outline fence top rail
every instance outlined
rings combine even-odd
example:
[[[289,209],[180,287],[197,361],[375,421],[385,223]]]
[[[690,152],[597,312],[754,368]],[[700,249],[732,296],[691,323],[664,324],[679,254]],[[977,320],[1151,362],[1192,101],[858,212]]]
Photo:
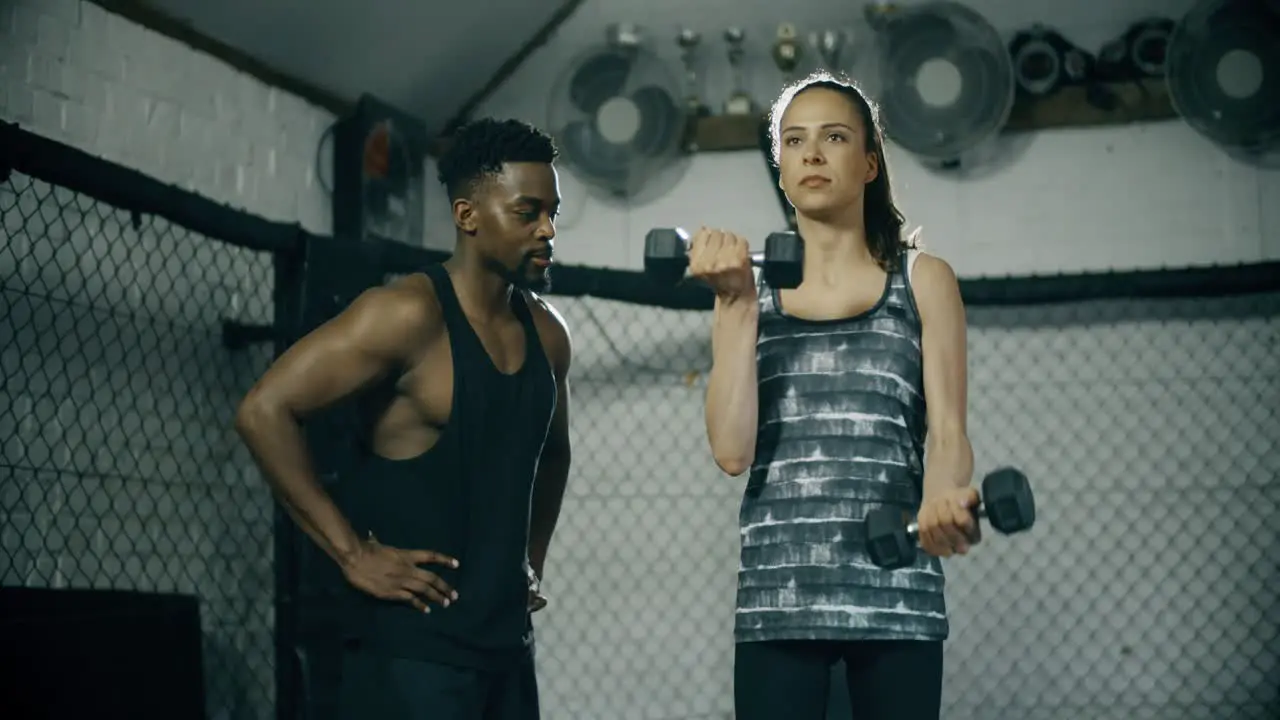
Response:
[[[13,124],[0,121],[0,182],[7,181],[8,172],[14,170],[134,213],[154,215],[216,240],[239,246],[262,251],[294,250],[298,247],[304,232],[298,224],[269,221],[178,187],[164,183],[143,173],[91,155],[81,150],[40,136]]]
[[[297,251],[313,236],[297,224],[269,221],[49,139],[0,120],[0,184],[12,169],[133,212],[152,214],[219,241],[261,251]],[[1087,300],[1234,296],[1280,291],[1280,261],[1170,269],[1089,272],[1065,274],[962,278],[959,285],[966,304],[973,306],[1000,306],[1063,303]],[[641,271],[581,266],[557,266],[550,295],[598,298],[671,309],[708,310],[714,306],[710,289],[692,282],[668,288],[650,281]],[[448,253],[387,241],[364,243],[389,272],[409,272],[446,258]]]

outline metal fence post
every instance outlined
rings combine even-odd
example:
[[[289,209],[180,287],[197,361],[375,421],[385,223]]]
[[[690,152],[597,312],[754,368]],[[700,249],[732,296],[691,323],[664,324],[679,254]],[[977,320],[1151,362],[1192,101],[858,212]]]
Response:
[[[332,563],[298,528],[282,509],[277,512],[277,544],[278,680],[281,684],[278,720],[321,720],[333,716],[340,678],[341,640],[341,577]],[[377,255],[370,247],[338,238],[304,235],[294,264],[284,264],[276,282],[281,294],[278,305],[289,307],[289,343],[294,342],[337,315],[363,291],[382,282]],[[304,429],[314,465],[325,489],[332,494],[358,459],[356,398],[309,417]]]

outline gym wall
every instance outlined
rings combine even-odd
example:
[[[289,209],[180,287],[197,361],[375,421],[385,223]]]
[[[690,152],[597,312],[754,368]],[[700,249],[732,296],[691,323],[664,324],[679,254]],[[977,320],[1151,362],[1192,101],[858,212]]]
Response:
[[[1014,160],[988,177],[958,181],[929,173],[902,151],[888,150],[897,195],[911,225],[921,228],[927,246],[950,261],[962,277],[1182,266],[1280,258],[1280,209],[1262,198],[1280,196],[1280,173],[1262,173],[1229,160],[1179,121],[1120,128],[1053,130],[1008,140]],[[700,155],[680,185],[647,206],[617,209],[590,198],[571,175],[564,180],[566,200],[557,253],[566,263],[641,268],[644,234],[651,226],[722,226],[758,241],[784,223],[773,186],[758,152]],[[778,23],[791,22],[807,37],[808,28],[840,27],[849,10],[840,3],[819,2],[796,4],[712,0],[693,7],[678,0],[657,0],[644,14],[656,20],[646,24],[656,50],[678,71],[677,27],[688,25],[702,32],[704,99],[717,107],[730,91],[723,29],[733,23],[746,28],[745,77],[754,98],[770,103],[779,89],[780,74],[768,56]],[[480,113],[518,117],[544,124],[548,113],[546,88],[566,70],[574,54],[603,41],[608,23],[638,22],[627,0],[588,0],[547,45],[539,49],[483,106]],[[1154,15],[1178,16],[1193,0],[1123,0],[1108,4],[1109,12],[1100,16],[1084,5],[990,0],[966,0],[1006,33],[1040,21],[1058,28],[1084,47],[1098,47],[1131,21]],[[432,228],[447,228],[447,214],[435,212]]]
[[[0,115],[32,131],[273,221],[297,221],[313,233],[330,231],[329,202],[317,183],[315,165],[317,142],[333,118],[330,113],[234,69],[213,58],[81,0],[8,0],[0,9]]]
[[[971,420],[979,473],[1007,463],[1027,470],[1042,510],[1036,531],[1008,540],[990,537],[977,555],[948,563],[955,632],[949,651],[946,716],[1047,718],[1212,717],[1213,701],[1252,688],[1241,708],[1276,700],[1258,687],[1276,669],[1276,652],[1253,640],[1276,633],[1277,589],[1265,584],[1265,553],[1279,538],[1262,520],[1277,511],[1277,415],[1259,408],[1280,406],[1276,322],[1280,302],[1274,296],[1210,302],[1167,301],[970,310]],[[709,361],[708,316],[599,301],[552,299],[568,318],[576,343],[574,413],[576,465],[545,582],[553,606],[538,617],[544,705],[549,718],[729,718],[731,707],[731,618],[737,559],[736,512],[743,481],[718,474],[705,449],[701,403]],[[329,114],[88,4],[69,0],[19,0],[0,9],[0,118],[250,212],[327,232],[329,206],[316,181],[315,147]],[[959,182],[934,176],[890,149],[901,204],[928,244],[965,276],[1178,266],[1280,259],[1280,209],[1262,200],[1280,193],[1280,176],[1233,164],[1177,123],[1036,134],[1012,165],[985,179]],[[229,428],[233,405],[267,360],[231,361],[225,350],[209,348],[193,328],[191,361],[209,365],[177,399],[183,436],[200,436],[223,453],[215,476],[185,484],[156,479],[156,493],[185,506],[211,502],[258,519],[219,539],[224,577],[190,565],[178,579],[140,571],[159,551],[136,547],[139,564],[124,566],[137,588],[216,587],[251,626],[208,628],[226,656],[247,667],[210,699],[211,717],[268,716],[270,602],[270,502]],[[565,263],[639,268],[643,235],[651,225],[723,225],[757,240],[781,224],[781,212],[758,153],[698,156],[679,187],[646,207],[616,208],[594,201],[567,171],[558,251]],[[15,473],[0,499],[0,583],[63,586],[119,584],[76,560],[110,542],[68,498],[92,485],[51,472]],[[577,49],[603,36],[603,25],[635,16],[621,0],[591,0],[481,111],[544,122],[545,87]],[[213,276],[136,267],[134,284],[191,280],[184,294],[220,302],[247,321],[269,320],[270,277],[259,260],[220,246]],[[677,22],[699,25],[720,64],[723,25],[745,6],[725,0],[693,10],[667,2],[645,14],[670,20],[657,31],[673,37]],[[778,21],[810,28],[832,20],[836,12],[779,7],[774,18],[752,6],[748,46],[760,54]],[[58,435],[62,416],[21,393],[4,397],[40,423],[0,430],[27,443]],[[443,195],[431,184],[426,245],[448,249],[452,236]],[[748,72],[757,97],[768,98],[776,71],[767,65]],[[1056,22],[1061,4],[1025,4],[1027,18]],[[118,378],[123,366],[147,382],[141,355],[93,377]],[[3,349],[4,368],[25,367],[38,359]],[[1102,32],[1146,13],[1139,1]],[[155,530],[160,538],[190,534],[186,525]],[[708,97],[722,98],[726,83],[713,75]],[[1212,520],[1189,512],[1209,507]]]
[[[196,593],[201,598],[208,719],[271,718],[274,684],[272,504],[259,475],[230,428],[235,404],[270,361],[270,345],[231,353],[218,342],[222,316],[253,324],[272,322],[271,256],[215,242],[150,218],[135,227],[129,213],[15,173],[0,189],[0,275],[7,291],[0,297],[0,353],[5,381],[0,400],[0,584]],[[256,215],[328,232],[329,211],[312,166],[327,113],[144,28],[79,0],[21,0],[0,3],[0,119]]]
[[[1042,509],[1038,527],[1025,537],[991,537],[974,556],[947,563],[954,632],[948,651],[945,718],[1261,717],[1261,701],[1278,702],[1261,678],[1278,670],[1276,653],[1247,638],[1275,633],[1277,591],[1264,586],[1266,552],[1279,538],[1261,519],[1280,506],[1280,435],[1277,328],[1280,299],[1273,296],[1205,303],[1190,300],[1080,303],[1056,307],[970,308],[970,418],[978,475],[1007,463],[1026,469]],[[729,718],[731,708],[732,611],[737,567],[737,510],[744,481],[719,474],[706,450],[701,403],[710,362],[709,317],[598,300],[552,299],[566,315],[576,343],[574,413],[576,467],[545,583],[558,609],[540,620],[547,709],[556,717]],[[962,277],[1180,267],[1280,259],[1280,210],[1263,198],[1280,197],[1280,173],[1264,173],[1232,162],[1179,121],[1122,128],[1052,130],[1009,140],[1017,158],[986,177],[961,181],[937,176],[891,146],[889,158],[899,201],[928,248],[947,259]],[[618,208],[591,198],[570,171],[562,173],[565,204],[556,252],[565,263],[640,269],[645,231],[654,226],[720,226],[759,242],[784,220],[758,152],[699,155],[677,187],[646,206]],[[675,26],[688,23],[703,32],[708,61],[706,97],[716,104],[728,93],[723,27],[747,18],[748,77],[755,97],[770,101],[779,81],[766,50],[780,21],[806,28],[835,26],[846,9],[827,4],[702,3],[696,8],[672,0],[646,10],[659,50],[676,64]],[[603,38],[606,24],[637,19],[625,0],[591,0],[493,96],[481,112],[544,122],[548,88],[574,54]],[[1177,4],[1136,0],[1115,4],[1102,22],[1064,4],[969,2],[1012,29],[1038,20],[1057,25],[1085,46],[1099,46],[1126,23],[1156,13],[1177,14]],[[1178,508],[1190,502],[1220,509],[1221,520],[1182,515]],[[1240,658],[1233,666],[1205,647]],[[1214,700],[1243,697],[1239,707]],[[1240,567],[1217,558],[1242,557]]]

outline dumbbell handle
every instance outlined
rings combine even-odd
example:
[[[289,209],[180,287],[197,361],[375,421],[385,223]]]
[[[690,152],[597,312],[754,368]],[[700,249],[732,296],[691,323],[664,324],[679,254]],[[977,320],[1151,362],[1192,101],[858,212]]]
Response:
[[[765,261],[765,254],[761,251],[759,252],[751,252],[748,256],[751,267],[760,268],[764,267]],[[688,268],[686,264],[686,273],[688,272]]]
[[[909,538],[913,540],[918,539],[918,522],[912,521],[907,525],[906,530]],[[984,507],[980,504],[972,510],[975,517],[980,520],[985,519],[987,516]]]
[[[749,251],[749,257],[751,265],[757,267],[763,267],[765,258],[765,252],[762,250],[758,251]],[[681,231],[683,241],[684,251],[687,257],[691,247],[691,238],[686,231]]]
[[[753,251],[748,253],[749,261],[752,266],[759,268],[764,266],[765,260],[765,253],[762,251]],[[686,258],[688,250],[686,247]]]

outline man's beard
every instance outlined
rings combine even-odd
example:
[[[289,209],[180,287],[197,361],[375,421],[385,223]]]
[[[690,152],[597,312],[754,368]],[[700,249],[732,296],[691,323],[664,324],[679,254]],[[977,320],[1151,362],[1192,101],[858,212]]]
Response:
[[[495,261],[491,267],[507,282],[518,289],[541,293],[547,292],[551,288],[550,268],[536,277],[532,276],[532,256],[525,256],[519,264],[513,269],[509,269]]]

